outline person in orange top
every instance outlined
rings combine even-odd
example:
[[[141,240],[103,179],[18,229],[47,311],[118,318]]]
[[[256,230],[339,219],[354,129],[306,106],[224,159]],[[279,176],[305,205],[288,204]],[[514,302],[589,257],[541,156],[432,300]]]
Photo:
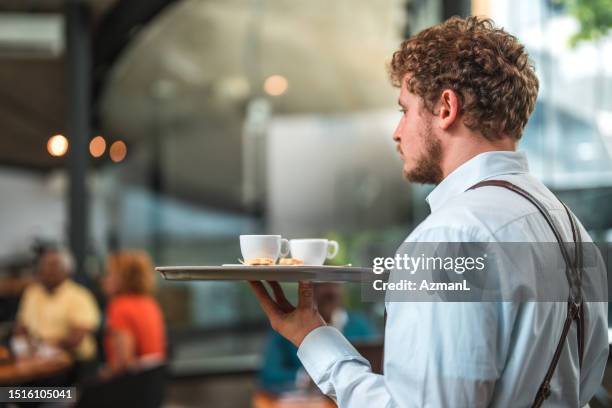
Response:
[[[153,296],[155,281],[152,263],[147,254],[141,251],[122,251],[110,255],[107,260],[107,268],[103,283],[104,292],[110,298],[106,312],[106,332],[104,344],[107,362],[107,374],[116,374],[130,368],[155,365],[163,363],[166,358],[166,343],[165,326],[162,312],[157,302]]]

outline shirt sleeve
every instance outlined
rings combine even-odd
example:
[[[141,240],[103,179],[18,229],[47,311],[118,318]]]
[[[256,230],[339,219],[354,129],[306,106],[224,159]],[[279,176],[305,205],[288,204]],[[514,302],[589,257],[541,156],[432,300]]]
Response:
[[[307,335],[298,349],[298,355],[305,368],[323,392],[337,401],[338,405],[344,408],[367,407],[487,407],[492,397],[495,384],[501,374],[514,314],[512,306],[493,303],[440,302],[388,302],[387,307],[387,316],[385,340],[385,374],[381,375],[372,372],[370,365],[336,329],[327,326],[318,328]],[[465,242],[475,240],[463,232],[451,237],[448,232],[443,233],[429,231],[419,239],[425,242],[441,242],[448,241]]]
[[[329,326],[317,328],[306,336],[298,350],[298,356],[305,368],[322,392],[334,399],[343,408],[370,406],[390,408],[395,407],[486,407],[492,396],[496,379],[499,375],[498,364],[497,335],[487,335],[492,331],[488,326],[493,319],[490,308],[478,308],[476,304],[430,303],[415,304],[403,303],[398,307],[410,312],[408,316],[401,314],[407,324],[400,326],[395,323],[395,341],[387,342],[385,346],[387,374],[383,376],[372,372],[370,365],[341,334],[337,329]],[[473,342],[458,333],[479,330]],[[431,324],[431,317],[444,312],[446,317],[437,323]],[[424,328],[414,323],[428,319]],[[457,323],[446,326],[443,322],[449,322],[454,319]],[[467,317],[464,312],[476,312]],[[397,308],[394,313],[402,313]]]
[[[392,400],[385,383],[385,377],[372,372],[369,362],[358,353],[355,349],[336,328],[329,326],[323,326],[314,330],[305,337],[298,350],[298,355],[304,367],[321,391],[335,400],[342,407],[359,407],[368,406],[384,408],[398,407]]]

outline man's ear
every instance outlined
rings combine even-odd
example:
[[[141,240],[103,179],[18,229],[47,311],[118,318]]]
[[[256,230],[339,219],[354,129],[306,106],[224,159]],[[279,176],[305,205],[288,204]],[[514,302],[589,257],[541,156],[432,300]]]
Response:
[[[443,130],[446,130],[452,126],[456,121],[459,115],[459,101],[456,94],[453,90],[449,89],[445,89],[442,93],[440,97],[438,114],[437,115],[440,126]]]

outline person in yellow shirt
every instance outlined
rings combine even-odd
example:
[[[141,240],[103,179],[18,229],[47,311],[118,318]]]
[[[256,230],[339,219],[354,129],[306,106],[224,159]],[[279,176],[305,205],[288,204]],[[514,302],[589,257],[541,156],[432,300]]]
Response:
[[[28,286],[24,292],[19,305],[15,332],[15,336],[26,336],[31,343],[43,342],[66,350],[71,353],[78,364],[95,361],[97,347],[94,338],[94,334],[100,323],[100,313],[94,297],[89,290],[73,281],[70,277],[74,268],[74,263],[71,254],[66,250],[59,248],[51,248],[44,251],[38,259],[37,270],[37,281]]]

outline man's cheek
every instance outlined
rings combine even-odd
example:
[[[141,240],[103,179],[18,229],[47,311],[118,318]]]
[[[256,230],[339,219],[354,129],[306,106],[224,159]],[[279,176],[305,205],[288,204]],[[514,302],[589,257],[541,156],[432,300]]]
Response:
[[[406,143],[402,146],[402,150],[404,161],[404,162],[408,163],[410,162],[414,162],[415,158],[415,154],[417,151],[417,146],[411,143]]]

